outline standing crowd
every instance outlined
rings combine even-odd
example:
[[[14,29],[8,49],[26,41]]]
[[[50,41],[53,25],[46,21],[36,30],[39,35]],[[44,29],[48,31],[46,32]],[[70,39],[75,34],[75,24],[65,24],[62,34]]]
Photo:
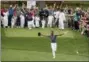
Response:
[[[87,10],[83,10],[85,9],[79,7],[73,8],[67,6],[64,8],[53,8],[52,6],[44,8],[39,9],[38,7],[34,7],[33,5],[31,9],[27,8],[26,7],[24,3],[20,8],[17,4],[13,6],[11,4],[9,8],[10,9],[4,8],[2,8],[1,11],[1,27],[6,28],[15,28],[15,27],[19,28],[23,28],[28,27],[29,29],[42,27],[43,29],[47,27],[52,27],[50,28],[58,27],[60,29],[64,29],[65,27],[65,23],[68,24],[68,27],[73,29],[74,30],[80,30],[82,35],[85,34],[88,36],[89,36],[89,7]]]

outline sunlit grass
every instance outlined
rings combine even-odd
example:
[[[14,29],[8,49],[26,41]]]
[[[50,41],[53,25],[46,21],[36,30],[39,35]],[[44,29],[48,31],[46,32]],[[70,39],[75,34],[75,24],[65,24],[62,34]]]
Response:
[[[2,29],[2,43],[1,41],[2,45],[1,47],[2,49],[2,61],[11,61],[9,60],[14,61],[12,60],[17,61],[55,61],[53,60],[58,61],[74,61],[72,60],[77,61],[88,61],[89,55],[89,38],[86,37],[81,35],[80,32],[71,30],[71,29],[60,30],[56,28],[52,29],[53,28],[49,28],[41,29],[41,28],[29,30],[30,29],[18,29],[20,28],[16,29],[18,28],[11,29],[13,28],[9,28],[5,29]],[[56,54],[56,58],[54,59],[52,58],[52,54],[50,44],[50,39],[46,37],[38,37],[37,34],[38,32],[42,32],[45,35],[49,35],[51,30],[54,30],[55,34],[58,34],[66,32],[63,36],[59,36],[57,39],[57,45],[58,45]],[[77,51],[79,52],[77,55]]]

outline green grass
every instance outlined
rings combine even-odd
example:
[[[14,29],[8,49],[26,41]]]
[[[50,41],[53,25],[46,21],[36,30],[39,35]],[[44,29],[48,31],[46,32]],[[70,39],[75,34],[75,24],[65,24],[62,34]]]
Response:
[[[66,29],[62,31],[63,30],[58,30],[57,28],[51,29],[53,28],[49,28],[41,29],[41,28],[29,30],[27,29],[19,29],[15,28],[13,29],[9,28],[7,29],[2,29],[2,43],[1,41],[2,45],[1,47],[2,51],[2,61],[89,61],[89,38],[80,35],[80,32],[71,30],[72,29]],[[62,36],[59,36],[57,39],[57,44],[58,48],[57,46],[56,58],[54,59],[53,60],[52,55],[50,43],[50,39],[46,37],[38,37],[37,34],[39,32],[41,32],[46,35],[50,34],[50,31],[53,30],[55,31],[55,35],[56,34],[67,32],[67,33]],[[76,52],[77,50],[79,53],[78,55]]]

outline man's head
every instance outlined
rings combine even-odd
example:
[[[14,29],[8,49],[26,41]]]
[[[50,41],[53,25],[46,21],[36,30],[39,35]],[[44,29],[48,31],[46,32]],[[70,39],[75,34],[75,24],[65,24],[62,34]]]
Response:
[[[38,32],[38,36],[41,36],[41,34],[42,33]]]
[[[54,31],[52,29],[51,34],[52,35],[54,35]]]

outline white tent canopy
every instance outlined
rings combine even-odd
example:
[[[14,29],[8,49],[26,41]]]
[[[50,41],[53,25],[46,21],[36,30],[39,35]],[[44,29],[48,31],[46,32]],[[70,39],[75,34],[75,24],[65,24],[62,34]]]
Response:
[[[36,6],[36,1],[34,0],[27,0],[27,8],[29,8],[29,10],[32,6]]]

